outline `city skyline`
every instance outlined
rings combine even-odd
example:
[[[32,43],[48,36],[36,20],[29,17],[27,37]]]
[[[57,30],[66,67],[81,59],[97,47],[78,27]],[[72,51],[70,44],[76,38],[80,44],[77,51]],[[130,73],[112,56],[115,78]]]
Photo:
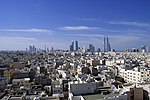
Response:
[[[149,35],[150,27],[150,16],[149,12],[150,6],[150,1],[144,1],[140,0],[136,1],[125,0],[127,1],[120,0],[122,1],[106,0],[96,0],[92,1],[88,0],[73,0],[75,1],[64,0],[61,2],[57,0],[32,0],[28,1],[24,0],[20,1],[21,0],[12,0],[14,1],[6,0],[0,0],[0,15],[1,13],[0,20],[0,50],[24,50],[30,45],[34,45],[40,48],[44,48],[45,45],[49,47],[53,47],[57,49],[65,49],[69,50],[69,46],[72,40],[76,40],[80,42],[80,47],[84,46],[88,47],[89,44],[93,44],[96,48],[100,47],[103,51],[103,44],[104,37],[109,37],[109,41],[111,45],[112,49],[122,50],[141,47],[143,45],[150,45]]]

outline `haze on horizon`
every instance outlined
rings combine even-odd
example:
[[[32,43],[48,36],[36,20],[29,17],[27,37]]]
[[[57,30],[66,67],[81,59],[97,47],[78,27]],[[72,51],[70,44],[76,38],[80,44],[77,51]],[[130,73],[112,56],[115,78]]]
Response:
[[[124,50],[127,48],[138,48],[144,45],[150,45],[150,34],[149,36],[150,28],[150,12],[149,14],[150,6],[150,1],[148,0],[88,0],[61,0],[63,1],[57,0],[0,0],[0,50],[24,50],[30,45],[34,45],[39,48],[44,48],[45,44],[48,48],[53,46],[56,49],[69,49],[69,45],[71,44],[71,41],[77,40],[80,47],[87,46],[87,48],[89,44],[92,44],[98,48],[100,47],[103,51],[103,40],[104,36],[108,36],[112,48],[118,50]]]

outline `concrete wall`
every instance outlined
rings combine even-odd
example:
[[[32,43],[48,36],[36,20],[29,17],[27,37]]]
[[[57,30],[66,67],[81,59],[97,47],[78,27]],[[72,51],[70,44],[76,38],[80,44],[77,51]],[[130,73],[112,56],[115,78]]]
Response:
[[[72,93],[74,94],[72,95],[77,95],[91,93],[95,93],[97,91],[97,87],[96,83],[76,83],[70,84],[69,82],[69,92]]]
[[[134,100],[143,100],[143,88],[134,88]]]

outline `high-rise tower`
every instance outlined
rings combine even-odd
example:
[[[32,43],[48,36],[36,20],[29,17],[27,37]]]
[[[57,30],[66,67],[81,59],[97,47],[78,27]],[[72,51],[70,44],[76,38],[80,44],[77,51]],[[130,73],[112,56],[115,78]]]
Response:
[[[95,47],[91,44],[89,44],[89,51],[91,52],[95,52]]]
[[[75,50],[76,52],[79,48],[78,45],[78,41],[75,41]]]
[[[108,52],[111,51],[111,45],[110,45],[108,37],[104,37],[104,52]]]
[[[106,38],[104,36],[104,52],[106,52]]]
[[[74,41],[72,41],[72,44],[70,46],[70,51],[74,51]]]
[[[70,46],[70,51],[78,51],[79,47],[78,45],[78,41],[72,41],[71,45]]]
[[[107,52],[111,51],[111,48],[108,37],[107,38],[107,42],[106,40],[107,44]]]

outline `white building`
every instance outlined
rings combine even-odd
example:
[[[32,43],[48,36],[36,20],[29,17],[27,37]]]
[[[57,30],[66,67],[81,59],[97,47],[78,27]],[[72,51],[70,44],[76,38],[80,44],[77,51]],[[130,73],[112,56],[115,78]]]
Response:
[[[127,70],[120,68],[119,71],[119,76],[121,76],[123,78],[125,78],[123,79],[129,83],[139,83],[143,82],[141,83],[148,82],[150,81],[149,75],[150,77],[150,70],[142,69],[138,69],[137,67],[131,70]]]

